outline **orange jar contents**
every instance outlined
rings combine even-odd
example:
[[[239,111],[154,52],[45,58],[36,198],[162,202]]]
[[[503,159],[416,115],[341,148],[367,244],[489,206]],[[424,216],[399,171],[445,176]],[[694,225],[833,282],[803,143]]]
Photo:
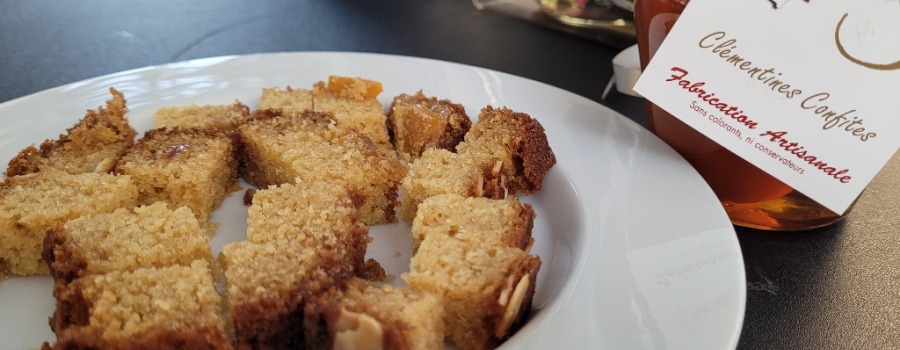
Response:
[[[706,180],[722,203],[732,222],[737,225],[761,229],[786,231],[810,229],[825,226],[840,220],[842,216],[831,211],[756,167],[695,130],[670,114],[648,101],[648,126],[650,130],[680,153]],[[690,0],[637,0],[635,4],[635,24],[637,32],[641,66],[645,67]]]

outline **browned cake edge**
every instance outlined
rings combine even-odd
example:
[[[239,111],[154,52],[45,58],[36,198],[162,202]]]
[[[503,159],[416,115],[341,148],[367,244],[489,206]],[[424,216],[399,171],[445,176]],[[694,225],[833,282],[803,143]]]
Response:
[[[295,282],[291,290],[269,297],[235,305],[229,301],[227,287],[223,297],[228,320],[233,328],[236,347],[243,349],[290,349],[311,348],[307,345],[312,341],[307,323],[314,325],[314,321],[308,319],[313,316],[307,310],[308,301],[335,287],[342,284],[352,276],[353,271],[347,271],[340,258],[332,254],[318,255],[317,267],[324,270],[323,276],[327,276],[327,280],[315,280],[308,276]],[[218,258],[220,267],[224,274],[229,268],[227,261],[221,253]]]
[[[515,234],[512,236],[520,238],[512,246],[522,249],[527,252],[529,252],[534,242],[533,233],[534,221],[536,217],[536,214],[531,204],[527,203],[522,203],[520,208],[514,229]]]
[[[541,190],[544,175],[556,162],[556,158],[550,146],[543,126],[535,119],[526,113],[516,112],[504,107],[498,109],[488,106],[482,110],[482,114],[490,114],[496,112],[506,118],[513,119],[510,124],[518,126],[520,137],[516,139],[513,148],[517,172],[523,174],[525,182],[517,185],[513,190],[527,195]]]
[[[10,177],[34,173],[41,170],[41,159],[48,159],[54,151],[62,148],[71,141],[70,134],[78,127],[84,127],[91,129],[99,126],[108,127],[118,135],[122,135],[127,139],[133,139],[137,132],[125,121],[125,113],[127,113],[126,100],[123,94],[114,88],[108,89],[113,96],[106,103],[105,107],[101,106],[94,110],[87,110],[86,115],[77,123],[66,130],[67,134],[61,134],[57,140],[45,140],[39,147],[29,146],[21,151],[9,161],[5,176]],[[120,125],[101,117],[110,113],[114,118],[122,120]]]
[[[65,143],[62,140],[67,137],[61,134],[59,140],[45,140],[38,148],[34,146],[29,146],[22,150],[13,158],[9,161],[5,176],[8,177],[19,176],[34,173],[40,171],[40,164],[38,160],[41,158],[48,158],[53,149],[60,147]]]
[[[305,298],[299,290],[288,294],[273,298],[267,298],[251,304],[237,305],[230,305],[230,317],[235,330],[236,342],[239,348],[302,348],[305,343],[304,327],[301,327],[306,317],[304,312]]]
[[[497,314],[491,324],[496,325],[493,331],[493,336],[499,343],[507,339],[512,335],[523,325],[529,314],[531,309],[536,288],[537,275],[542,264],[540,257],[535,255],[528,255],[529,259],[520,261],[512,270],[511,275],[516,276],[529,276],[529,284],[524,294],[522,302],[513,319],[505,323],[503,322],[504,312]],[[509,287],[502,284],[494,293],[498,300],[503,292],[503,289]],[[515,282],[519,282],[518,278]]]
[[[7,278],[11,273],[11,267],[9,262],[5,259],[1,257],[0,258],[0,281]]]
[[[93,306],[92,302],[84,298],[81,286],[79,280],[75,280],[70,283],[55,282],[53,286],[53,295],[56,300],[56,304],[54,312],[49,320],[51,330],[59,336],[67,329],[74,327],[81,327],[89,325],[90,310]]]
[[[43,245],[42,256],[50,270],[50,274],[56,283],[67,284],[82,276],[83,272],[86,267],[87,263],[84,258],[66,246],[66,239],[63,226],[58,224],[49,229],[43,240]]]
[[[113,169],[112,173],[119,173],[118,163],[122,161],[131,153],[136,152],[148,147],[148,144],[160,138],[171,136],[198,137],[202,138],[221,139],[231,142],[233,146],[233,158],[236,159],[239,153],[238,138],[231,134],[221,130],[205,128],[157,128],[146,131],[143,136],[135,144],[120,155],[116,161],[116,165]],[[162,156],[169,157],[176,155],[180,151],[177,149],[171,149],[161,150],[149,149],[149,151],[155,155],[162,150]]]
[[[338,327],[339,321],[343,312],[343,307],[339,301],[343,294],[343,289],[348,288],[346,284],[329,290],[310,299],[306,306],[306,318],[304,326],[307,332],[307,349],[334,349],[334,341],[337,334],[341,331]],[[411,349],[411,344],[408,344],[403,336],[409,326],[400,321],[387,318],[368,310],[355,310],[377,320],[382,327],[382,349],[401,350]]]
[[[531,194],[540,190],[542,186],[544,176],[549,169],[556,163],[556,158],[549,145],[544,129],[540,123],[529,117],[529,121],[524,126],[527,136],[521,140],[519,147],[520,151],[519,156],[522,162],[523,172],[528,185],[521,191],[526,194]]]
[[[347,236],[350,237],[350,241],[346,242],[349,254],[348,261],[352,262],[352,270],[357,277],[369,280],[382,280],[386,278],[385,270],[377,260],[371,259],[366,260],[365,257],[368,246],[373,240],[369,233],[369,228],[360,221],[360,214],[359,210],[366,199],[356,190],[355,186],[347,186],[347,194],[352,204],[356,209],[355,216],[351,221],[359,222]]]

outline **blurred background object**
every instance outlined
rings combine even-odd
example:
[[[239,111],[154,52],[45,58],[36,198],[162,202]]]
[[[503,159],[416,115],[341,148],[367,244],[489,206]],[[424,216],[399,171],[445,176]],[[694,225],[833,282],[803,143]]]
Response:
[[[577,27],[590,28],[623,27],[627,24],[626,19],[632,14],[627,8],[623,8],[616,4],[611,0],[539,0],[541,11],[551,17],[563,23]],[[620,1],[620,3],[627,4],[627,1]]]
[[[624,49],[636,43],[636,38],[633,20],[633,0],[472,0],[475,7],[480,10],[490,11],[517,18],[594,41],[615,48]]]

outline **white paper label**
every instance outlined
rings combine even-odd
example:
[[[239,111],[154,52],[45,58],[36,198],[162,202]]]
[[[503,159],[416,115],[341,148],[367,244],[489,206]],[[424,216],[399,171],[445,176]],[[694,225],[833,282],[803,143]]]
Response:
[[[842,0],[838,1],[768,0],[692,0],[643,73],[634,90],[716,142],[835,212],[843,213],[900,146],[900,0]]]

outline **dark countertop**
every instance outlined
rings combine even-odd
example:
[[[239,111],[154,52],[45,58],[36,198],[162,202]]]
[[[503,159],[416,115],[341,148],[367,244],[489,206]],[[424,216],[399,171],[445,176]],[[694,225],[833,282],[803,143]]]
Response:
[[[484,67],[533,79],[579,94],[607,106],[644,125],[643,100],[613,91],[604,101],[600,97],[612,74],[610,61],[619,49],[490,11],[478,11],[467,0],[321,1],[88,1],[65,3],[42,0],[20,1],[0,0],[0,103],[56,86],[119,71],[190,59],[224,55],[288,51],[357,51],[426,57]],[[745,262],[748,285],[746,315],[738,347],[742,349],[877,349],[900,348],[900,156],[896,156],[859,200],[848,219],[830,227],[806,232],[778,233],[736,228]]]

